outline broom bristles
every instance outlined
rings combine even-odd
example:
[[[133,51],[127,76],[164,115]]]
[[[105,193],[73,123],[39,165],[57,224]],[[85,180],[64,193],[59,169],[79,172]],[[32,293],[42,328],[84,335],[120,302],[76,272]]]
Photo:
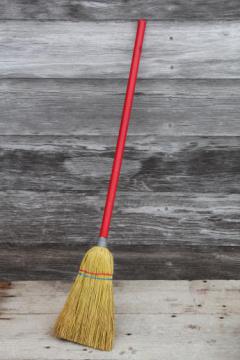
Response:
[[[113,345],[114,333],[114,312],[113,289],[112,281],[113,269],[113,257],[108,249],[100,246],[95,246],[86,253],[80,266],[79,272],[70,290],[68,297],[56,323],[54,331],[57,337],[101,350],[111,350]]]

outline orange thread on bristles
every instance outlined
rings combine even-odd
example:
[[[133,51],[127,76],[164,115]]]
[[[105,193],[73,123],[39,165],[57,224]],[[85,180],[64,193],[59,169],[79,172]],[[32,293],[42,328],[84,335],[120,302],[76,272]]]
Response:
[[[87,274],[99,276],[111,276],[114,274],[106,273],[100,273],[92,272],[82,269],[79,270],[79,271]]]

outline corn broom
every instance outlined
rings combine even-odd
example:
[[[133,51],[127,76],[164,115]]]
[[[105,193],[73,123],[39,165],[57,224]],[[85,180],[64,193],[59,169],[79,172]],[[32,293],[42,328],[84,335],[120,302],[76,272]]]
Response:
[[[112,349],[115,331],[113,289],[112,279],[113,275],[113,257],[111,253],[107,248],[107,240],[117,188],[123,156],[132,106],[143,41],[146,24],[146,20],[139,20],[137,30],[131,65],[124,104],[118,138],[106,200],[98,244],[90,249],[85,255],[80,266],[79,272],[71,288],[65,304],[59,316],[55,325],[54,332],[56,337],[78,343],[98,349],[108,351]]]

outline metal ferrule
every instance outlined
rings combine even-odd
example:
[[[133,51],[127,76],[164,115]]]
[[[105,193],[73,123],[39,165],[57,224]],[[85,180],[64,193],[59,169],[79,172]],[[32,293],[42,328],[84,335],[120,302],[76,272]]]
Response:
[[[100,237],[98,241],[98,246],[105,247],[107,247],[107,239],[103,237]]]

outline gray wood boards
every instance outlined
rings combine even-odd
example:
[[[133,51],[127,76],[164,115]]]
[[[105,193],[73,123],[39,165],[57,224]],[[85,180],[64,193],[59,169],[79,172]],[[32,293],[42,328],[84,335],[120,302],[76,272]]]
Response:
[[[170,193],[173,197],[175,191],[193,198],[195,193],[200,202],[203,193],[203,200],[207,202],[205,194],[210,193],[217,194],[216,198],[220,201],[227,200],[227,196],[237,197],[240,191],[239,183],[240,141],[238,136],[218,136],[214,137],[200,136],[185,136],[129,135],[119,187],[119,190],[123,192],[133,191],[146,193],[150,197],[152,192]],[[107,135],[55,136],[22,136],[0,136],[0,156],[1,162],[0,173],[1,177],[0,190],[47,191],[81,191],[96,194],[105,193],[107,186],[114,150],[115,137]],[[180,201],[187,201],[187,198]]]
[[[126,84],[126,80],[111,79],[0,79],[0,105],[1,109],[0,126],[0,135],[7,135],[117,135]],[[240,124],[239,120],[240,106],[240,80],[223,79],[189,80],[184,79],[158,80],[146,79],[148,80],[138,80],[137,85],[133,111],[128,134],[146,136],[145,143],[149,141],[148,135],[171,136],[199,135],[210,136],[221,136],[240,135]]]
[[[219,20],[223,19],[230,20],[240,18],[239,0],[209,0],[205,3],[200,0],[181,0],[177,1],[171,0],[148,0],[147,2],[143,0],[117,0],[113,1],[109,0],[80,0],[76,1],[72,0],[53,0],[49,1],[45,0],[29,2],[25,0],[6,0],[1,2],[0,7],[0,19],[25,20],[33,19],[44,20],[55,20],[86,21],[104,20],[108,21],[109,19],[124,20],[143,18],[155,20],[197,20],[201,19],[208,20]]]
[[[48,360],[52,359],[93,360],[126,360],[130,359],[149,360],[162,358],[172,360],[200,360],[204,358],[211,360],[237,360],[239,356],[239,341],[238,336],[240,316],[239,297],[240,286],[239,281],[209,281],[205,283],[201,281],[115,281],[116,323],[116,338],[113,351],[105,353],[79,345],[57,339],[52,334],[52,329],[56,318],[65,301],[70,284],[61,282],[27,281],[28,282],[0,283],[1,319],[0,336],[4,346],[0,347],[0,359],[8,359],[10,354],[12,360]]]
[[[185,279],[195,280],[198,279],[240,279],[240,251],[238,246],[187,245],[181,244],[139,245],[135,244],[125,245],[115,245],[111,239],[110,249],[114,255],[115,270],[114,273],[114,279],[126,279],[139,280],[146,279],[151,280],[166,279],[170,280]],[[24,234],[28,234],[20,224],[17,229],[14,224],[12,233],[14,237],[14,241],[7,244],[1,244],[0,263],[0,271],[2,279],[9,280],[19,279],[44,280],[67,279],[72,281],[75,277],[78,271],[82,257],[88,248],[94,244],[93,238],[95,235],[93,227],[87,235],[94,234],[87,244],[80,244],[86,233],[76,241],[67,242],[67,233],[63,244],[62,227],[57,232],[55,229],[53,236],[59,236],[60,242],[53,244],[48,238],[44,238],[43,229],[38,239],[38,243],[31,241],[26,242],[18,238]],[[119,244],[121,242],[117,239],[114,241]],[[19,237],[15,238],[18,230]],[[152,229],[148,229],[150,235]],[[76,236],[73,236],[73,240],[76,240]]]
[[[239,245],[239,207],[240,195],[225,195],[220,197],[219,193],[215,194],[170,193],[143,193],[130,191],[126,193],[119,192],[117,205],[111,231],[111,243],[152,245],[153,244],[172,244],[181,246],[182,244],[197,245]],[[67,192],[40,192],[24,191],[10,192],[0,192],[1,204],[1,235],[5,242],[28,244],[49,243],[60,244],[96,242],[97,228],[100,224],[101,216],[104,200],[102,196]]]
[[[0,70],[0,77],[12,77],[97,78],[128,78],[129,67],[136,26],[135,22],[45,22],[29,21],[25,22],[19,21],[0,22],[1,47],[0,52],[1,65]],[[185,23],[179,22],[149,22],[143,49],[143,55],[139,74],[139,78],[233,78],[240,78],[240,53],[239,49],[240,35],[240,23],[236,22],[189,22]]]
[[[149,18],[131,122],[111,232],[110,245],[115,257],[115,276],[120,279],[161,279],[239,278],[240,146],[240,90],[240,23],[240,7],[237,1],[210,0],[206,4],[199,1],[128,1],[37,1],[11,0],[0,3],[0,266],[0,276],[9,279],[71,279],[76,272],[83,252],[96,241],[107,187],[129,68],[137,18],[144,17]]]

